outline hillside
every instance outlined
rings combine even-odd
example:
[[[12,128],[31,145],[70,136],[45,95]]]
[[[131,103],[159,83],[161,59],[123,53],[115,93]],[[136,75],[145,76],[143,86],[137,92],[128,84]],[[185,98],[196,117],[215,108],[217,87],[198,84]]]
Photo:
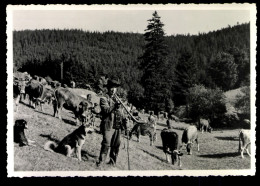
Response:
[[[44,77],[49,76],[55,80],[61,80],[61,62],[63,65],[63,78],[62,83],[68,84],[73,79],[76,83],[76,87],[83,88],[88,84],[95,89],[97,81],[101,76],[105,74],[112,78],[116,78],[120,79],[122,86],[128,93],[128,100],[139,107],[143,107],[142,102],[143,96],[144,84],[141,82],[144,72],[140,65],[142,61],[141,57],[144,52],[146,43],[142,34],[132,33],[106,32],[105,33],[93,32],[87,32],[80,30],[25,30],[25,31],[13,31],[14,63],[15,70],[26,71],[32,75],[36,74]],[[202,84],[210,88],[217,86],[226,90],[234,89],[239,87],[243,84],[248,84],[249,80],[250,53],[249,49],[250,27],[249,23],[221,29],[213,32],[200,34],[196,36],[184,35],[168,36],[164,38],[167,44],[167,67],[168,71],[165,75],[169,80],[169,85],[167,85],[165,92],[170,92],[169,97],[178,105],[185,103],[185,99],[182,95],[189,88],[183,85],[191,73],[193,76],[191,83]],[[215,67],[215,63],[220,61],[226,64],[225,60],[229,61],[233,65],[229,69],[225,67],[221,68],[224,65],[219,65],[219,69]],[[230,71],[226,72],[228,80],[219,79],[226,76],[219,75],[226,69],[232,70],[233,76],[229,77]],[[183,62],[190,67],[192,66],[195,68],[188,68],[185,66],[180,66]],[[223,82],[233,82],[226,85],[222,87]],[[158,76],[157,82],[160,83],[161,79]]]
[[[19,105],[19,111],[14,113],[14,120],[24,118],[28,123],[28,128],[25,132],[28,139],[36,141],[36,146],[25,146],[20,148],[18,144],[14,144],[14,171],[33,171],[32,174],[36,171],[85,171],[85,174],[91,174],[95,171],[111,171],[128,170],[128,158],[126,146],[128,140],[123,136],[118,159],[117,167],[113,168],[105,164],[104,167],[98,168],[95,166],[95,162],[98,158],[102,139],[102,135],[98,133],[99,129],[100,120],[96,120],[95,132],[91,134],[87,134],[86,141],[83,146],[82,151],[82,162],[75,159],[75,154],[70,158],[58,153],[48,152],[43,149],[44,144],[49,140],[58,142],[68,134],[76,129],[74,116],[69,111],[62,109],[62,121],[52,116],[53,110],[51,105],[44,105],[44,112],[28,107],[28,99]],[[209,133],[199,134],[200,151],[198,153],[196,143],[193,148],[193,155],[187,155],[184,147],[182,159],[183,166],[181,168],[176,165],[171,165],[165,161],[165,154],[163,153],[160,135],[161,130],[166,127],[165,120],[160,120],[157,127],[157,140],[154,146],[149,146],[150,142],[148,136],[141,136],[141,142],[137,143],[135,135],[129,143],[130,170],[173,170],[222,170],[226,169],[233,170],[239,170],[250,169],[250,159],[246,154],[243,160],[237,151],[238,147],[238,130],[217,130],[210,134]],[[177,122],[174,127],[180,138],[184,130],[189,124]]]

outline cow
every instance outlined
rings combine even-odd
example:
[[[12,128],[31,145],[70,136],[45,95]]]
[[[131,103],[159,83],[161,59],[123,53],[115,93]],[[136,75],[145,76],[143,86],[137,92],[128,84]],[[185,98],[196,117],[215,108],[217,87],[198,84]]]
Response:
[[[163,148],[163,150],[166,156],[166,161],[169,162],[170,162],[169,157],[168,159],[168,154],[172,155],[171,156],[173,166],[178,160],[178,164],[181,168],[182,165],[181,160],[181,156],[184,154],[180,152],[180,150],[179,137],[177,133],[172,129],[166,129],[166,128],[161,131],[161,136]]]
[[[14,73],[13,80],[13,95],[14,101],[16,106],[15,111],[18,111],[18,106],[20,101],[22,101],[25,97],[25,90],[26,84],[30,81],[31,77],[27,72],[22,73],[22,72],[17,71]]]
[[[156,133],[156,129],[152,126],[146,123],[137,123],[137,125],[136,123],[130,132],[129,135],[129,141],[131,138],[133,133],[135,133],[137,137],[137,141],[140,142],[140,135],[144,136],[147,135],[149,136],[150,140],[150,144],[152,147],[157,138]]]
[[[83,122],[90,120],[91,112],[93,108],[93,105],[85,98],[75,94],[68,89],[60,87],[59,88],[55,90],[55,95],[56,99],[53,105],[54,109],[54,115],[52,116],[56,117],[56,113],[61,121],[62,120],[61,113],[60,114],[62,107],[63,107],[68,110],[72,111],[75,115],[76,121],[76,125],[78,125],[80,120]]]
[[[54,100],[54,90],[45,86],[38,81],[33,79],[32,79],[25,88],[25,92],[29,97],[29,104],[34,108],[36,108],[36,105],[40,105],[41,109],[41,111],[44,111],[42,105],[42,104],[46,102],[52,102],[50,101]]]
[[[249,151],[249,147],[251,143],[250,140],[250,130],[243,129],[239,131],[239,148],[238,150],[240,154],[241,152],[241,157],[244,158],[244,154],[243,156],[245,149],[247,153],[251,158],[251,155]]]
[[[51,80],[50,85],[53,89],[57,89],[57,88],[61,87],[61,83],[57,81],[52,81]]]
[[[213,129],[210,125],[208,120],[200,118],[199,121],[199,128],[202,134],[204,131],[207,132],[211,133]]]
[[[44,84],[44,86],[48,84],[46,80],[47,79],[42,78],[44,77],[39,77],[39,81],[43,86]]]
[[[16,108],[15,106],[15,111],[18,111],[18,106],[21,99],[21,96],[25,93],[25,89],[26,83],[24,80],[18,81],[20,80],[14,80],[13,87],[13,96],[15,104]]]
[[[197,127],[194,125],[192,125],[188,127],[184,130],[182,137],[182,143],[183,145],[186,144],[186,148],[188,155],[191,155],[192,153],[192,146],[194,141],[196,141],[197,145],[197,149],[199,152],[199,149],[198,134]]]
[[[145,114],[145,109],[141,109],[140,112],[141,114]]]

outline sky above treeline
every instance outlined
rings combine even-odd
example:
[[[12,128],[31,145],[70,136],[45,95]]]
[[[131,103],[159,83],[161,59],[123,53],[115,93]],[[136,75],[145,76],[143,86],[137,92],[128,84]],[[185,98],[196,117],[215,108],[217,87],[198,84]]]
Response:
[[[211,31],[219,30],[226,27],[244,23],[249,23],[252,16],[251,6],[246,4],[242,5],[231,5],[225,6],[221,5],[203,6],[196,5],[192,6],[172,6],[144,6],[140,5],[130,6],[92,6],[44,6],[17,6],[11,7],[12,11],[12,25],[13,30],[19,30],[50,29],[81,29],[85,31],[96,31],[101,32],[110,31],[123,32],[144,33],[148,24],[147,20],[152,18],[153,11],[156,11],[164,24],[164,30],[167,35],[187,34],[196,35],[199,33],[207,33]]]

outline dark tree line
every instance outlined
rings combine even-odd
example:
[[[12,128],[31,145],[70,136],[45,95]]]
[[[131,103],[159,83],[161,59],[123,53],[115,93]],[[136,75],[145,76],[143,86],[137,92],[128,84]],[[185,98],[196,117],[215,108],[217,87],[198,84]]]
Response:
[[[88,32],[80,30],[35,30],[13,31],[14,65],[17,70],[26,71],[32,75],[36,74],[44,77],[49,76],[53,79],[60,80],[60,64],[63,63],[64,67],[64,76],[63,83],[68,83],[72,80],[76,81],[76,86],[83,87],[87,84],[94,86],[96,82],[104,73],[110,77],[121,79],[122,86],[127,92],[128,100],[138,107],[154,107],[158,110],[164,110],[171,104],[181,105],[186,103],[186,96],[188,89],[197,84],[201,84],[209,88],[219,88],[225,91],[239,87],[243,85],[249,85],[250,73],[250,28],[249,23],[226,28],[216,31],[193,36],[189,35],[184,35],[166,36],[161,31],[161,37],[156,45],[153,41],[151,35],[147,34],[153,29],[149,25],[154,17],[155,21],[161,20],[155,14],[148,24],[146,34],[107,32],[103,33],[95,32]],[[149,96],[155,105],[143,105]],[[149,66],[149,61],[155,59],[150,57],[159,54],[156,62]],[[162,28],[164,23],[159,22]]]

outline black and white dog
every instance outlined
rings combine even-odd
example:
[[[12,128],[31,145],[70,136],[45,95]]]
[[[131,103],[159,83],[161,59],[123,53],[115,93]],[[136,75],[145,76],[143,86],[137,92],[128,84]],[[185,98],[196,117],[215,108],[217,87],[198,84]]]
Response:
[[[27,124],[27,122],[23,119],[19,119],[21,120],[17,120],[15,121],[14,130],[14,141],[15,143],[19,143],[19,146],[27,146],[25,145],[32,146],[36,146],[32,143],[34,143],[34,141],[27,139],[24,132],[25,129],[28,129]]]

